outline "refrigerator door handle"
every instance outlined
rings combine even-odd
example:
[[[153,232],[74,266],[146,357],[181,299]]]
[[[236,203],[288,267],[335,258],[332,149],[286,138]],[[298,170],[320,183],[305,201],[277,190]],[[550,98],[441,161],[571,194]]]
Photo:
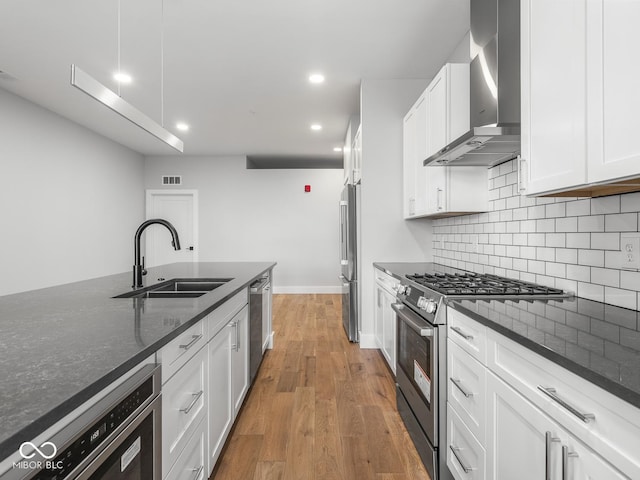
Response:
[[[349,286],[349,282],[345,276],[344,275],[340,275],[339,278],[343,283],[344,288],[345,287]]]

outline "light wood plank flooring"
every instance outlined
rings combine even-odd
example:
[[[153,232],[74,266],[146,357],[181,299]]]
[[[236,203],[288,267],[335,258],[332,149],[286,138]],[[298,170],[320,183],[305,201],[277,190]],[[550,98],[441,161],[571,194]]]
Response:
[[[216,480],[326,480],[330,479],[353,480],[430,480],[395,408],[395,390],[393,378],[378,350],[362,350],[356,345],[348,342],[341,324],[341,299],[339,295],[275,295],[273,305],[274,349],[268,352],[212,478]]]

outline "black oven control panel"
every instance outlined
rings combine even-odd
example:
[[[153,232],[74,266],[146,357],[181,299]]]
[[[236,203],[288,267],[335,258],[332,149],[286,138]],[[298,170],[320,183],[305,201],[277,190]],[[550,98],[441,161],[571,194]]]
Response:
[[[435,315],[441,295],[428,292],[410,285],[400,285],[397,289],[399,299],[429,321],[433,323]]]
[[[86,429],[69,445],[52,459],[41,461],[43,469],[33,478],[37,480],[63,480],[93,452],[103,443],[104,439],[108,437],[122,425],[128,422],[133,413],[154,396],[153,378],[149,378],[101,418]]]

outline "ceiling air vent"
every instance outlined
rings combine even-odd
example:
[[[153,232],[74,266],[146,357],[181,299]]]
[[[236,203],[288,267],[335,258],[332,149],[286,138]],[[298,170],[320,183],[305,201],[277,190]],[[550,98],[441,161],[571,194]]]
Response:
[[[182,176],[172,175],[163,175],[162,178],[162,185],[181,185],[182,183]]]

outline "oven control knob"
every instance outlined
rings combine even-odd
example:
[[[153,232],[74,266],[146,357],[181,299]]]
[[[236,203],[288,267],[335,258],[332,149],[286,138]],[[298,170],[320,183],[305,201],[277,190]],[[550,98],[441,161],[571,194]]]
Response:
[[[437,308],[437,303],[435,300],[431,299],[426,300],[425,298],[425,305],[423,308],[427,313],[431,314],[435,312]]]
[[[427,300],[425,297],[421,296],[420,296],[417,301],[417,307],[423,310],[427,309],[426,308]]]
[[[396,288],[396,290],[397,294],[402,295],[406,293],[407,287],[406,285],[399,284]]]

